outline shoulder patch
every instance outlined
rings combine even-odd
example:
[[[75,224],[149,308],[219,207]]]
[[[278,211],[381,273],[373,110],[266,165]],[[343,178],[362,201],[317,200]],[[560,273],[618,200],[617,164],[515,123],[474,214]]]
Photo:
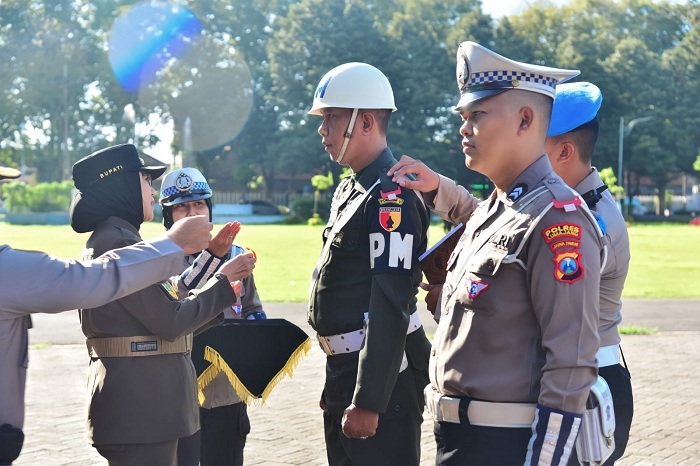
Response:
[[[584,277],[584,269],[580,259],[581,256],[577,250],[571,250],[558,252],[553,259],[555,266],[554,274],[557,281],[570,284],[576,282]]]
[[[379,222],[383,229],[389,232],[393,231],[397,229],[401,223],[401,207],[379,207]]]
[[[542,233],[546,243],[547,243],[553,252],[559,249],[577,249],[580,247],[581,233],[581,226],[574,223],[558,223],[547,227],[542,230]]]
[[[178,293],[177,292],[177,287],[173,286],[171,282],[165,281],[167,282],[162,282],[158,284],[159,288],[167,295],[170,300],[175,301],[179,301]]]
[[[551,225],[542,230],[542,233],[547,243],[550,243],[554,241],[559,240],[565,237],[569,237],[577,239],[581,239],[581,226],[574,223],[560,223]]]

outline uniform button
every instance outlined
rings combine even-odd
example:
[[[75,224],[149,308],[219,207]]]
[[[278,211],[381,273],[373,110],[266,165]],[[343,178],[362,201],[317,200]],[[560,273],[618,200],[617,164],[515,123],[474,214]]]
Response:
[[[348,242],[349,245],[351,246],[355,244],[355,240],[353,239],[349,239]]]
[[[400,405],[395,405],[393,408],[393,409],[395,412],[399,412],[401,409]]]
[[[431,355],[434,356],[436,355],[436,350],[434,347],[431,351]]]
[[[552,179],[548,180],[548,183],[551,184],[555,184],[556,182],[556,180],[555,179]]]
[[[341,335],[341,339],[344,339],[344,336]]]

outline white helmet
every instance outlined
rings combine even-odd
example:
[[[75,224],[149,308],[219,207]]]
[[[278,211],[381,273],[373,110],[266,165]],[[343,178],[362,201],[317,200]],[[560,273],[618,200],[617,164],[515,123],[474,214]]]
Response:
[[[322,115],[321,109],[326,107],[369,109],[389,109],[396,111],[393,92],[387,77],[379,70],[373,66],[363,63],[354,62],[341,65],[329,71],[321,80],[314,94],[313,106],[308,113],[315,115]]]
[[[164,206],[169,206],[190,201],[210,198],[212,195],[212,191],[206,179],[201,172],[194,168],[184,168],[172,171],[165,176],[161,186],[160,203]]]
[[[193,168],[184,168],[169,172],[163,179],[161,186],[161,192],[159,201],[162,207],[163,222],[166,229],[170,229],[174,223],[172,215],[173,205],[198,200],[205,200],[209,210],[209,220],[212,221],[212,205],[211,201],[212,191],[206,179],[201,172]]]

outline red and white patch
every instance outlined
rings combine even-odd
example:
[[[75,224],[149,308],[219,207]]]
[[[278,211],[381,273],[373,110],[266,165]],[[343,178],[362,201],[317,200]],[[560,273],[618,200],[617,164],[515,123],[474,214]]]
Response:
[[[486,283],[475,277],[470,277],[467,281],[466,286],[467,284],[467,289],[469,297],[473,300],[475,299],[490,286]]]
[[[565,212],[571,212],[576,210],[581,204],[581,197],[577,197],[572,200],[568,201],[558,201],[555,199],[552,201],[555,208],[564,209]]]
[[[380,190],[380,194],[381,198],[385,199],[394,200],[396,199],[398,195],[400,195],[402,191],[400,186],[398,186],[396,190],[387,192],[384,192]]]

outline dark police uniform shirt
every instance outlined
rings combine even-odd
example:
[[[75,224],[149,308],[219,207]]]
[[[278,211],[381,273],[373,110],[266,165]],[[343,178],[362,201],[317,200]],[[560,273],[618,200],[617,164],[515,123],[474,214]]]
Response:
[[[402,190],[386,176],[386,171],[396,162],[388,147],[376,160],[363,170],[342,180],[334,194],[329,221],[324,231],[324,240],[350,200],[362,195],[372,188],[370,194],[334,239],[328,255],[312,285],[308,321],[319,334],[325,336],[354,331],[362,328],[366,312],[369,316],[364,347],[358,352],[328,357],[326,383],[323,397],[329,408],[345,409],[351,402],[359,407],[381,413],[386,411],[399,372],[405,350],[408,361],[419,375],[415,385],[427,385],[427,362],[430,345],[422,328],[406,336],[410,315],[416,311],[416,292],[422,276],[417,257],[426,249],[429,214],[418,195],[411,190]],[[384,180],[378,186],[371,187],[381,176]],[[396,197],[392,201],[390,191],[395,191]]]
[[[196,373],[189,354],[172,354],[134,357],[108,357],[91,359],[88,377],[88,415],[87,424],[89,443],[98,445],[146,443],[157,443],[193,435],[199,428]],[[180,301],[172,288],[158,284],[100,307],[80,310],[82,330],[86,337],[95,338],[155,335],[170,341],[193,332],[221,314],[224,309],[235,303],[236,297],[227,279],[213,279],[200,290],[193,291],[188,299]],[[141,241],[136,229],[129,223],[117,217],[110,217],[99,225],[86,244],[87,254],[97,256],[109,250]]]
[[[548,158],[544,155],[518,176],[507,193],[494,193],[474,209],[474,202],[465,202],[463,189],[442,178],[435,201],[435,212],[466,223],[464,232],[448,264],[448,277],[441,297],[439,325],[435,335],[430,362],[431,384],[441,393],[498,402],[529,402],[573,413],[581,413],[590,388],[596,380],[597,364],[600,276],[604,253],[604,242],[595,220],[582,201],[577,207],[562,200],[576,196],[553,171]],[[490,229],[493,224],[499,226],[495,232]]]

